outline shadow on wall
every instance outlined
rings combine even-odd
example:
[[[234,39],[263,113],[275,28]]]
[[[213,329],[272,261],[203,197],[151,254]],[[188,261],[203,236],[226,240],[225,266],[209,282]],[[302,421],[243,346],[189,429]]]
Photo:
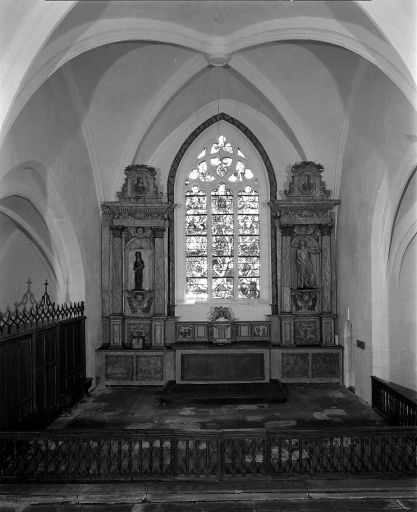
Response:
[[[388,282],[389,312],[389,349],[390,355],[389,380],[417,391],[417,247],[417,173],[415,169],[406,185],[396,212],[391,239],[389,262]]]
[[[47,280],[50,285],[49,292],[53,300],[59,300],[58,296],[63,294],[58,292],[58,280],[51,260],[53,253],[47,228],[42,218],[29,201],[16,197],[5,198],[8,203],[13,202],[17,207],[21,202],[27,211],[23,213],[19,208],[13,209],[4,208],[4,201],[0,199],[0,280],[2,284],[0,288],[0,310],[4,312],[7,308],[14,309],[15,302],[19,302],[27,288],[27,282],[30,277],[33,294],[38,302],[44,291],[43,283]],[[44,225],[35,225],[41,220]],[[31,214],[32,219],[26,217]]]
[[[73,230],[64,212],[60,211],[58,194],[54,194],[50,185],[45,183],[45,174],[42,166],[33,162],[15,168],[8,172],[0,182],[2,195],[0,201],[0,311],[5,311],[9,308],[14,310],[14,304],[20,301],[27,288],[27,280],[31,279],[31,290],[38,301],[44,292],[44,283],[46,279],[49,284],[48,291],[52,300],[58,303],[85,299],[78,289],[84,287],[84,275],[80,267],[81,258],[77,256],[77,246],[74,242]],[[81,285],[72,282],[72,274],[82,281]],[[59,225],[55,220],[60,220]]]

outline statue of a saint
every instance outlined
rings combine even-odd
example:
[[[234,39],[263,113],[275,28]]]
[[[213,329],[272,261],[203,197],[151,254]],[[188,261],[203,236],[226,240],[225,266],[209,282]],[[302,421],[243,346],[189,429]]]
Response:
[[[135,254],[136,259],[135,260],[133,265],[134,277],[134,284],[135,282],[134,290],[143,290],[143,270],[145,266],[145,264],[142,258],[141,252],[137,251]]]
[[[316,288],[317,284],[317,281],[313,265],[311,258],[311,253],[316,254],[319,252],[318,250],[308,247],[305,240],[301,240],[298,245],[296,252],[296,259],[297,281],[297,287],[301,289],[309,289]]]

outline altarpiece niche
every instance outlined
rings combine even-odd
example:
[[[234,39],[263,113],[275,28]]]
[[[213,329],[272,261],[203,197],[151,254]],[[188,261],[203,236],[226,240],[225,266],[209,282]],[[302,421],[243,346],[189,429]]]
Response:
[[[102,289],[104,346],[133,349],[163,347],[166,313],[166,275],[164,245],[167,212],[170,206],[163,199],[157,188],[155,168],[144,165],[130,165],[125,170],[125,180],[121,190],[117,195],[118,201],[103,203],[102,244]]]
[[[288,187],[283,193],[284,199],[277,200],[273,206],[280,235],[279,252],[280,271],[279,284],[279,305],[281,345],[316,346],[323,346],[335,345],[336,313],[336,283],[334,241],[334,216],[333,211],[340,201],[330,198],[330,192],[326,187],[322,177],[323,167],[313,162],[305,161],[293,165],[290,171],[290,179]]]

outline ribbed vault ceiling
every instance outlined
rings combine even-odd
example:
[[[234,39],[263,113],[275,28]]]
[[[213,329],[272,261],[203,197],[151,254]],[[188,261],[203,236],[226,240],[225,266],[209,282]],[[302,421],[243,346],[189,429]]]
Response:
[[[252,130],[269,134],[264,139],[277,172],[296,160],[317,159],[325,166],[328,186],[336,192],[349,119],[357,91],[369,66],[380,76],[381,82],[390,80],[378,67],[390,72],[395,53],[373,23],[354,2],[239,2],[142,1],[138,2],[79,2],[66,16],[56,28],[31,68],[21,100],[23,105],[37,89],[63,78],[67,83],[93,163],[99,198],[112,199],[124,167],[133,162],[168,165],[159,154],[176,133],[178,147],[194,128],[221,109],[250,126]],[[211,66],[210,56],[224,58],[226,65],[222,67]],[[371,64],[373,52],[381,57],[381,63]],[[397,76],[405,72],[398,60]]]

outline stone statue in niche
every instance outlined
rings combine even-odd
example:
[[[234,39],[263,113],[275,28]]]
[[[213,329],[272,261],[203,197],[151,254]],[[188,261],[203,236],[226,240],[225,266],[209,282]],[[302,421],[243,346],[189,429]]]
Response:
[[[134,277],[134,290],[136,291],[143,290],[143,273],[145,265],[144,261],[143,261],[141,252],[136,250],[135,254],[135,258],[136,258],[133,265]]]
[[[126,273],[124,286],[125,294],[125,307],[128,314],[139,316],[147,316],[152,314],[152,308],[154,300],[153,279],[153,271],[152,266],[153,252],[149,238],[145,237],[138,238],[137,235],[142,233],[141,228],[133,231],[134,238],[130,239],[125,250],[125,265],[128,270]],[[128,233],[132,232],[129,229]]]
[[[311,258],[311,254],[318,254],[319,250],[313,248],[308,246],[305,240],[300,240],[300,241],[296,250],[296,260],[297,282],[297,287],[301,289],[311,289],[317,287],[317,278],[315,273],[313,264]]]

